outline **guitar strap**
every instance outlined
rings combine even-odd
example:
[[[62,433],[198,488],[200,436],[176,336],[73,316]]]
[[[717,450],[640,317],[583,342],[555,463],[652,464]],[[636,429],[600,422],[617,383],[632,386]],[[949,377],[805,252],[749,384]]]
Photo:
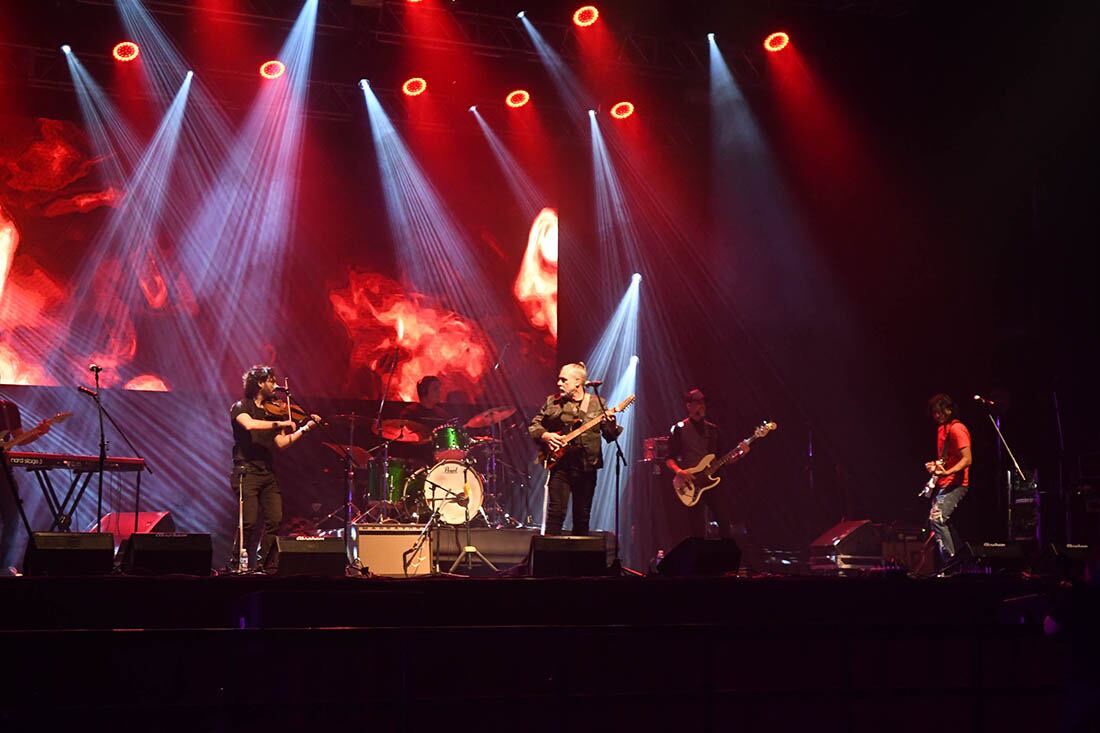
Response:
[[[587,418],[590,402],[591,394],[586,392],[583,397],[580,406],[579,410],[581,418],[581,422],[584,422],[584,418]]]

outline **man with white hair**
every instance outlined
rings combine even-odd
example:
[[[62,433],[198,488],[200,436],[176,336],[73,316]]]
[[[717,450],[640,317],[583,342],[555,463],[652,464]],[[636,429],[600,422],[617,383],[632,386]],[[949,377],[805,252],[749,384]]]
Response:
[[[548,397],[529,427],[530,436],[549,452],[565,448],[564,453],[551,469],[547,486],[547,505],[544,532],[549,535],[563,535],[563,525],[570,497],[573,504],[573,535],[586,535],[589,531],[589,518],[596,485],[597,472],[603,465],[600,436],[610,443],[621,431],[611,411],[604,411],[605,419],[566,444],[563,437],[583,423],[601,415],[601,402],[585,391],[587,371],[583,362],[564,364],[557,379],[558,393]]]

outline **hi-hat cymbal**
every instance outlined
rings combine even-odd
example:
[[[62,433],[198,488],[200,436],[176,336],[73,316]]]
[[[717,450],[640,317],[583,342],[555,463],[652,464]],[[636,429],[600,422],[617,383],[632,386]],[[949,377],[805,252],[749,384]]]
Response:
[[[431,431],[424,425],[416,421],[404,419],[389,419],[381,421],[380,425],[374,426],[374,432],[386,440],[401,442],[424,442],[430,437]]]
[[[498,407],[489,409],[476,415],[465,423],[465,427],[473,429],[489,427],[502,421],[513,415],[517,409],[513,407]]]

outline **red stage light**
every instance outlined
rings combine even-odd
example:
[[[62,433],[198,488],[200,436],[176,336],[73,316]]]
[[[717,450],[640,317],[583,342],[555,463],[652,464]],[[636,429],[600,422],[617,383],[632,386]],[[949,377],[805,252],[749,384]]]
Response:
[[[285,65],[281,62],[277,60],[270,60],[261,65],[260,70],[261,76],[267,79],[275,79],[281,77],[285,71]]]
[[[427,87],[427,82],[423,78],[417,77],[406,80],[401,88],[404,94],[411,97],[418,96],[426,91]]]
[[[509,93],[506,98],[506,103],[508,107],[517,108],[524,106],[530,101],[530,95],[527,91],[520,89]]]
[[[579,27],[586,27],[595,23],[599,16],[599,11],[595,6],[587,5],[576,10],[573,16],[573,22]]]
[[[138,57],[140,53],[140,47],[136,43],[128,41],[123,41],[114,46],[112,53],[115,59],[121,62],[128,62],[132,61]]]
[[[788,46],[790,39],[788,34],[784,32],[776,32],[769,35],[764,41],[763,45],[766,51],[775,53],[780,51]]]
[[[634,113],[635,109],[634,104],[624,101],[615,104],[610,111],[611,116],[617,119],[625,119],[629,117]]]

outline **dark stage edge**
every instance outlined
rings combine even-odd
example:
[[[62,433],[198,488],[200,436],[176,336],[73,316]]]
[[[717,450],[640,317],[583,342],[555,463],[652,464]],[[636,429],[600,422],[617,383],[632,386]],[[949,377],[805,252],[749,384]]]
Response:
[[[112,730],[318,730],[354,722],[386,730],[421,730],[428,725],[453,725],[480,730],[586,730],[603,729],[886,731],[927,730],[930,711],[953,722],[951,730],[1055,730],[1064,683],[1067,649],[1060,640],[1043,637],[1033,616],[1005,613],[1005,600],[1048,593],[1047,585],[1011,577],[965,577],[937,580],[894,578],[638,578],[543,579],[521,578],[334,579],[224,576],[211,578],[0,578],[0,643],[9,673],[0,689],[2,727],[39,725],[45,718],[108,721]]]

